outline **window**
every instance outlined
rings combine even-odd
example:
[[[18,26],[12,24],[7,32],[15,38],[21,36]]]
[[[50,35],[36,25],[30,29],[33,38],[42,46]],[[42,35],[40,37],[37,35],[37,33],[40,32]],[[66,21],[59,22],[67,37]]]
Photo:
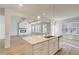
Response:
[[[62,26],[62,30],[63,34],[69,34],[78,35],[79,33],[79,22],[70,22],[68,23],[64,23]]]
[[[47,34],[49,32],[50,28],[49,23],[47,22],[41,22],[43,21],[40,22],[36,21],[38,22],[34,22],[31,24],[31,28],[32,34]]]
[[[47,24],[43,24],[43,33],[47,33]]]

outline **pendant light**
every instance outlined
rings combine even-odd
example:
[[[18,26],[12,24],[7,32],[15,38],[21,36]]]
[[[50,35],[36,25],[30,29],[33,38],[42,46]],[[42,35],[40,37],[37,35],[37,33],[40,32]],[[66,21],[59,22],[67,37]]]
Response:
[[[53,5],[53,16],[52,17],[54,26],[56,24],[55,15],[55,5]]]
[[[37,16],[37,19],[40,20],[40,16]]]
[[[55,5],[53,5],[52,9],[53,7],[53,14],[52,19],[53,31],[52,32],[54,33],[52,33],[55,37],[55,23],[56,25],[55,16]]]

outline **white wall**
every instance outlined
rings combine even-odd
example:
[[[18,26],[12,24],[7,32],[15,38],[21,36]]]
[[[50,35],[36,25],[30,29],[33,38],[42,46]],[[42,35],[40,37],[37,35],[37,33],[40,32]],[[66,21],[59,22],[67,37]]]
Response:
[[[4,39],[5,37],[5,26],[4,22],[5,22],[4,18],[5,10],[4,12],[5,9],[4,8],[0,8],[0,39]]]
[[[0,39],[4,39],[5,37],[5,27],[4,20],[4,16],[0,15]]]
[[[21,12],[10,9],[7,9],[8,14],[9,12],[10,22],[10,35],[17,35],[17,24],[20,19],[21,21],[21,16],[22,18],[26,18],[26,14],[21,13]]]
[[[26,32],[25,33],[21,33],[19,32],[20,35],[27,35],[31,34],[31,24],[30,24],[26,21],[24,21],[20,23],[19,26],[21,28],[26,28]]]
[[[17,16],[13,16],[11,17],[11,21],[10,25],[11,23],[10,28],[10,34],[11,36],[15,36],[18,35],[17,33],[18,29],[18,25],[20,28],[26,28],[27,30],[28,31],[24,33],[20,33],[19,31],[19,36],[20,35],[26,35],[31,33],[31,26],[30,28],[31,25],[26,21],[24,21],[19,24],[18,23],[21,19],[22,21],[22,18]]]
[[[11,17],[10,29],[10,35],[17,35],[17,27],[18,29],[17,25],[18,21],[19,23],[20,17],[14,16]]]
[[[17,35],[17,24],[19,17],[23,17],[26,18],[26,15],[20,12],[9,9],[0,8],[0,39],[5,39],[5,23],[4,25],[5,21],[4,23],[5,19],[5,14],[6,10],[5,12],[6,9],[8,14],[9,14],[10,20],[10,35]],[[11,17],[14,16],[19,16],[17,18],[15,17]]]
[[[60,21],[56,21],[56,23],[54,24],[52,23],[51,25],[52,29],[51,27],[52,35],[59,36],[57,35],[62,35],[62,22]]]
[[[56,23],[55,28],[55,35],[62,35],[62,22],[60,21]]]

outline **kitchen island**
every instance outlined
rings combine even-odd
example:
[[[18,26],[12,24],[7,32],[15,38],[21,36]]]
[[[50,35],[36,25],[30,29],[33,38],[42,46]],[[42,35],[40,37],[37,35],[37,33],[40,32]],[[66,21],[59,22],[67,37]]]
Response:
[[[23,37],[23,38],[26,42],[27,43],[25,49],[25,54],[28,55],[52,55],[56,53],[59,49],[57,48],[59,47],[58,42],[58,40],[59,42],[58,37],[50,37],[50,38],[42,36],[30,36],[26,37]]]

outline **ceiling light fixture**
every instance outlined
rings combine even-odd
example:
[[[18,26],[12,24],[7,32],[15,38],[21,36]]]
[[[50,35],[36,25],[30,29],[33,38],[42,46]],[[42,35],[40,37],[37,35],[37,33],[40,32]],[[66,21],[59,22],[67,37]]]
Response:
[[[53,5],[52,9],[53,7],[53,15],[50,17],[52,18],[50,18],[54,25],[56,24],[55,15],[55,5]]]
[[[38,20],[40,19],[40,16],[37,16]]]
[[[55,27],[56,23],[55,16],[55,5],[53,5],[53,14],[52,18],[53,28],[53,35],[55,35]]]
[[[24,5],[20,4],[18,5],[21,7]]]
[[[55,21],[55,18],[54,20],[55,16],[55,5],[53,5],[53,21]]]

